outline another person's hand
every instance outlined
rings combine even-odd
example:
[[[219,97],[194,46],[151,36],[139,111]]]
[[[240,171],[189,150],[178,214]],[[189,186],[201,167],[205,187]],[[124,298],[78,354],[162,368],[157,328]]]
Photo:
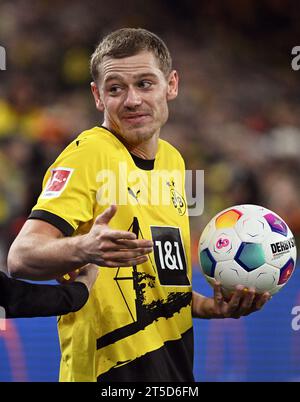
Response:
[[[78,282],[80,282],[84,284],[85,284],[89,291],[90,292],[92,287],[94,284],[98,276],[99,272],[99,267],[93,264],[88,264],[79,270],[76,271],[78,271],[76,279],[73,281]]]
[[[217,282],[214,286],[214,313],[221,318],[239,318],[250,314],[253,312],[260,310],[271,297],[271,295],[267,292],[261,294],[257,294],[254,289],[251,288],[245,291],[243,285],[238,285],[228,301],[222,294],[221,288],[221,284]]]
[[[81,269],[77,269],[75,270],[70,272],[60,277],[56,278],[56,281],[60,284],[66,284],[74,282],[77,277],[78,277],[80,270]],[[85,266],[82,268],[83,269]]]
[[[68,273],[61,277],[56,279],[58,283],[62,284],[66,284],[75,282],[79,282],[84,283],[87,287],[89,291],[90,291],[93,285],[97,278],[99,271],[99,267],[93,264],[88,264],[83,267],[74,271]]]

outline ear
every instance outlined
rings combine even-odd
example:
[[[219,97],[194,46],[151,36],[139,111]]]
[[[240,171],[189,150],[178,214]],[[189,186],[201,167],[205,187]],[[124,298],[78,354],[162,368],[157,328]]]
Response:
[[[170,74],[168,80],[167,96],[167,100],[172,100],[176,98],[178,93],[178,88],[179,78],[178,74],[176,70],[173,70]]]
[[[95,82],[91,82],[90,87],[91,85],[91,90],[95,101],[96,107],[99,111],[103,112],[104,110],[104,106],[100,96],[100,93],[96,83]]]

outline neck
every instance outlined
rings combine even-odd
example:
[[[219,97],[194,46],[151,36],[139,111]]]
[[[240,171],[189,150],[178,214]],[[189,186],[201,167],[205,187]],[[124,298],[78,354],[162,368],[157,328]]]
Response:
[[[159,137],[155,138],[155,143],[153,137],[148,141],[137,145],[125,144],[125,145],[129,152],[138,157],[144,159],[148,159],[150,160],[155,159],[158,147],[158,138]],[[148,143],[151,142],[151,144]]]
[[[107,127],[107,126],[104,121],[102,126],[106,128],[112,133],[120,140],[130,153],[140,158],[145,159],[151,160],[155,159],[155,158],[158,148],[159,131],[152,135],[152,137],[147,140],[142,142],[138,144],[132,144],[126,141],[123,137],[119,135],[113,130]]]

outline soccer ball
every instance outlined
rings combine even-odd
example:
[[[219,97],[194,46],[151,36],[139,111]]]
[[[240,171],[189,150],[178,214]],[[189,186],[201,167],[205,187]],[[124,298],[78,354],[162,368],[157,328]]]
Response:
[[[200,266],[205,278],[212,286],[216,280],[221,283],[223,294],[228,296],[232,293],[237,285],[243,285],[247,289],[254,287],[257,293],[262,293],[267,291],[272,295],[279,291],[287,282],[293,273],[296,263],[296,244],[292,233],[283,219],[273,212],[263,207],[254,205],[238,205],[227,209],[217,214],[206,226],[199,241],[198,253]]]

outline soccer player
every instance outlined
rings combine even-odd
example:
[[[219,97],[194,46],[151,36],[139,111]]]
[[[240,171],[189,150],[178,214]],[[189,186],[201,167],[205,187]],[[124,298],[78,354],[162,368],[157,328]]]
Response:
[[[177,97],[179,75],[172,67],[171,56],[164,42],[154,34],[144,29],[124,28],[111,33],[101,41],[91,58],[92,91],[97,109],[104,114],[103,124],[83,132],[65,149],[46,173],[41,194],[29,218],[11,248],[8,259],[9,271],[16,276],[34,279],[48,279],[73,270],[87,263],[98,264],[100,272],[89,300],[81,310],[64,317],[58,322],[62,354],[60,380],[65,381],[193,381],[193,338],[192,317],[212,318],[239,317],[260,309],[269,298],[267,293],[259,296],[252,290],[246,293],[238,286],[229,302],[223,299],[219,283],[215,286],[214,297],[205,297],[192,291],[189,224],[184,189],[184,162],[180,154],[173,146],[159,138],[161,128],[168,120],[168,102]]]
[[[5,309],[5,318],[18,318],[44,316],[50,316],[61,315],[76,311],[83,307],[88,299],[89,293],[98,275],[98,268],[91,264],[80,270],[74,282],[67,284],[56,285],[38,284],[34,284],[21,281],[7,277],[4,273],[0,271],[0,306]]]

